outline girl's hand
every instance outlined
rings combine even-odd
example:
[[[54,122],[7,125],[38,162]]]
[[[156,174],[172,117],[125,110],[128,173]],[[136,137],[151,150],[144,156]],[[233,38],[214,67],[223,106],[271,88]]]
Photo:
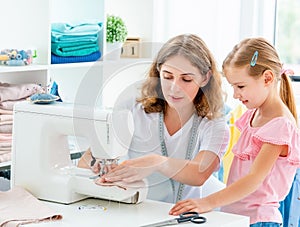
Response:
[[[173,206],[169,212],[170,215],[175,215],[175,216],[179,215],[184,212],[192,211],[200,213],[203,213],[211,211],[213,208],[210,203],[206,198],[202,198],[204,199],[191,199],[183,200],[178,202]]]
[[[104,182],[112,182],[121,181],[128,182],[128,183],[141,180],[148,176],[155,171],[159,169],[164,159],[164,157],[163,156],[155,155],[149,155],[142,157],[125,161],[116,167],[112,169],[106,174],[101,177],[98,181],[103,183]]]

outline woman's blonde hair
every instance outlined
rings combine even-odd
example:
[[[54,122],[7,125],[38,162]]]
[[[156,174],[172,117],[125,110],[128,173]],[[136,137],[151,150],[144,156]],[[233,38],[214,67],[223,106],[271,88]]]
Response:
[[[196,96],[193,101],[198,116],[207,117],[211,119],[219,117],[223,114],[224,103],[223,98],[223,93],[221,85],[221,75],[217,68],[217,66],[213,56],[204,42],[200,37],[192,34],[183,34],[170,39],[167,43],[165,43],[158,53],[151,66],[146,80],[142,87],[141,96],[137,101],[143,104],[144,109],[146,113],[150,113],[166,111],[167,103],[163,96],[160,79],[160,74],[159,72],[162,65],[169,59],[174,56],[182,56],[189,60],[194,67],[197,67],[202,75],[206,75],[207,73],[211,73],[211,77],[206,86],[200,88]]]
[[[241,41],[239,44],[235,45],[233,49],[228,55],[223,62],[222,68],[225,75],[227,67],[247,67],[248,75],[255,77],[260,77],[265,70],[271,70],[276,77],[277,81],[281,81],[280,86],[280,96],[282,100],[289,109],[297,122],[298,117],[296,109],[296,105],[291,82],[289,77],[282,68],[283,65],[280,60],[277,52],[273,45],[269,43],[266,39],[258,37],[260,38],[247,38]]]

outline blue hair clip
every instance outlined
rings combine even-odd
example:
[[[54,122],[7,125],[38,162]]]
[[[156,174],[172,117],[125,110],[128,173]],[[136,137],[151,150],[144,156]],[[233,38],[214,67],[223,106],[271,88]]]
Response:
[[[258,58],[258,51],[256,50],[253,55],[251,60],[250,64],[253,68],[255,66]]]

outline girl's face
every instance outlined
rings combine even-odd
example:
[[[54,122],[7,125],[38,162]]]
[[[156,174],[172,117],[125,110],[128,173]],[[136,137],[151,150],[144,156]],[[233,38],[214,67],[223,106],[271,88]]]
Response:
[[[253,77],[248,75],[246,67],[240,68],[233,68],[229,67],[226,70],[226,78],[233,88],[234,91],[233,98],[238,99],[249,109],[256,108],[260,107],[266,99],[268,95],[268,86],[266,86],[264,74],[258,77]]]
[[[160,73],[160,77],[163,95],[166,100],[171,107],[180,108],[186,107],[188,106],[193,107],[193,101],[198,91],[200,86],[204,86],[207,82],[204,81],[210,78],[206,79],[206,76],[202,76],[198,68],[192,65],[189,60],[182,56],[174,56],[169,59],[161,66]]]

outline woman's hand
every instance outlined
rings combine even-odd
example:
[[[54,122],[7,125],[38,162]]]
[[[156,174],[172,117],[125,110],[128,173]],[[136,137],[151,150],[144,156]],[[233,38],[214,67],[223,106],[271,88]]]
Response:
[[[203,213],[211,211],[213,208],[207,198],[202,198],[204,199],[191,199],[183,200],[178,202],[173,206],[169,212],[170,215],[179,215],[184,212],[192,211],[200,213]]]
[[[128,183],[141,180],[148,176],[155,171],[156,171],[160,168],[161,168],[164,163],[165,159],[165,157],[153,154],[154,155],[149,155],[134,159],[127,160],[123,162],[119,165],[109,171],[109,172],[98,179],[98,182],[104,183],[105,182],[112,182],[121,181],[128,182]]]
[[[90,169],[96,174],[100,174],[100,170],[105,172],[106,174],[118,165],[114,163],[105,165],[105,168],[104,166],[102,170],[101,168],[101,164],[100,160],[95,158],[92,154],[89,148],[80,158],[77,166],[80,168],[85,168]]]
[[[99,171],[99,161],[98,161],[93,157],[91,152],[89,148],[88,150],[85,151],[79,160],[77,166],[80,168],[84,168],[91,169],[93,172],[98,173]]]

